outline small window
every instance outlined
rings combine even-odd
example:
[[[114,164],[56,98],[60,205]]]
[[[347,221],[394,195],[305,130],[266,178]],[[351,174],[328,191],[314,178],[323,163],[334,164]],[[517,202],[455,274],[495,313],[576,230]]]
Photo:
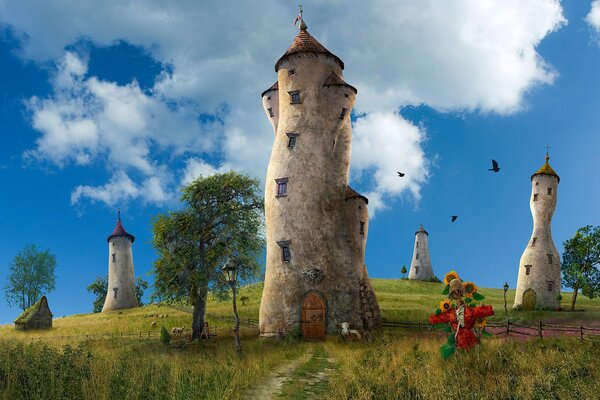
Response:
[[[285,262],[290,262],[291,258],[290,246],[290,242],[289,240],[287,241],[280,241],[276,243],[281,247],[282,257],[282,261]]]
[[[300,92],[298,91],[291,91],[289,93],[291,97],[291,103],[294,104],[301,103]]]
[[[552,195],[552,188],[550,187],[547,188],[547,193],[548,195]]]
[[[288,70],[288,75],[294,75],[295,73],[295,69],[292,69]]]
[[[525,265],[525,267],[526,275],[530,275],[530,272],[532,265]]]
[[[267,100],[271,100],[271,96],[269,96],[268,95]]]
[[[416,244],[416,248],[419,248],[419,243],[417,240]]]
[[[349,95],[348,94],[344,94],[345,98],[349,98]]]
[[[116,262],[116,253],[112,253],[112,261],[113,263]]]
[[[274,114],[272,108],[268,108],[268,112],[270,117],[274,117]]]
[[[534,237],[532,238],[531,247],[535,247],[536,241],[537,241],[537,237]]]
[[[114,299],[117,299],[118,288],[113,288],[114,294]]]
[[[288,139],[288,143],[287,147],[291,149],[295,147],[298,135],[295,133],[287,133]]]
[[[418,275],[419,271],[419,266],[415,266],[415,274]]]
[[[362,210],[362,208],[359,204],[358,209],[361,210]]]
[[[341,119],[345,119],[344,118],[348,110],[346,109],[348,108],[342,108],[339,118]]]
[[[537,187],[539,184],[539,182],[536,181],[535,184]]]
[[[416,257],[414,258],[419,259],[419,253],[416,253]]]
[[[279,178],[281,179],[276,179],[277,189],[276,196],[278,197],[287,195],[287,188],[288,178]]]
[[[533,201],[537,201],[538,199],[538,194],[534,194],[533,197]]]
[[[360,231],[359,231],[361,235],[364,235],[365,231],[364,232],[365,226],[365,222],[361,221],[360,224]]]
[[[554,263],[553,262],[553,254],[547,254],[548,262],[550,264]]]
[[[553,291],[554,283],[554,281],[547,281],[547,285],[548,291]]]

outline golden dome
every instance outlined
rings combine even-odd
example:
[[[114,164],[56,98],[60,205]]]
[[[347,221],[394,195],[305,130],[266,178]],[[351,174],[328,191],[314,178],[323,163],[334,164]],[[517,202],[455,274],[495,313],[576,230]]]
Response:
[[[549,156],[550,155],[546,154],[546,159],[545,163],[538,171],[533,174],[531,178],[533,179],[534,176],[539,175],[548,175],[555,176],[558,180],[558,182],[560,182],[560,178],[558,175],[550,165],[549,162]]]

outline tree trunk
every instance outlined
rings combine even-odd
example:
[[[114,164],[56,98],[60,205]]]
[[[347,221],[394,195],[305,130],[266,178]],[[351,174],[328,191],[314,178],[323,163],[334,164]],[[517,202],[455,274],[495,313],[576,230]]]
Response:
[[[579,285],[580,284],[576,283],[573,289],[574,289],[573,294],[571,305],[571,310],[574,311],[575,307],[576,300],[578,293]]]
[[[205,286],[199,289],[197,299],[194,305],[193,313],[192,328],[192,340],[200,339],[205,320],[205,314],[207,301],[208,285],[208,281]]]

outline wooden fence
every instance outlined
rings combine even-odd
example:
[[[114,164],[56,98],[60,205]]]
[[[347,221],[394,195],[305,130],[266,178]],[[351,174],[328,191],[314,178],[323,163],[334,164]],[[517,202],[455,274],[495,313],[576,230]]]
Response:
[[[536,337],[577,336],[582,340],[587,339],[600,338],[600,327],[587,327],[582,325],[550,324],[540,321],[534,325],[517,324],[506,320],[506,322],[488,322],[485,331],[495,336],[507,335]],[[410,331],[425,332],[431,332],[442,331],[446,325],[442,324],[433,325],[429,323],[419,322],[407,322],[382,319],[382,327],[394,329],[405,329]]]

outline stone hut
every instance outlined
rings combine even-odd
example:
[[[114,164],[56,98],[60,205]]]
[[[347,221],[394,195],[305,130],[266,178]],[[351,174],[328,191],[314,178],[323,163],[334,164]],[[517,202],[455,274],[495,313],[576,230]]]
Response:
[[[273,127],[275,136],[266,178],[265,199],[266,236],[267,244],[265,282],[260,309],[259,326],[261,337],[272,337],[299,327],[306,339],[318,339],[339,330],[339,323],[348,322],[353,329],[369,329],[379,325],[380,315],[378,303],[370,283],[364,261],[364,254],[368,231],[368,199],[348,186],[352,134],[350,115],[358,90],[343,80],[344,63],[309,34],[305,21],[300,20],[300,31],[289,48],[276,64],[277,82],[261,94],[266,115]]]
[[[422,224],[415,234],[415,244],[409,272],[408,279],[415,280],[428,280],[434,277],[428,249],[428,233],[424,228]]]
[[[553,242],[551,230],[551,220],[556,207],[558,185],[561,179],[549,163],[549,157],[546,153],[546,162],[540,169],[531,176],[532,192],[530,199],[530,207],[533,218],[533,232],[520,260],[515,300],[513,308],[528,310],[533,310],[537,308],[546,308],[555,309],[560,307],[559,295],[561,287],[561,267],[559,254]]]
[[[19,330],[42,329],[48,329],[52,328],[52,319],[53,315],[49,308],[46,296],[42,296],[37,302],[27,309],[14,321],[15,329]]]
[[[108,265],[108,290],[102,312],[139,307],[135,289],[134,266],[133,262],[132,247],[135,237],[127,232],[122,224],[119,211],[116,225],[111,235],[107,238],[109,254]]]

